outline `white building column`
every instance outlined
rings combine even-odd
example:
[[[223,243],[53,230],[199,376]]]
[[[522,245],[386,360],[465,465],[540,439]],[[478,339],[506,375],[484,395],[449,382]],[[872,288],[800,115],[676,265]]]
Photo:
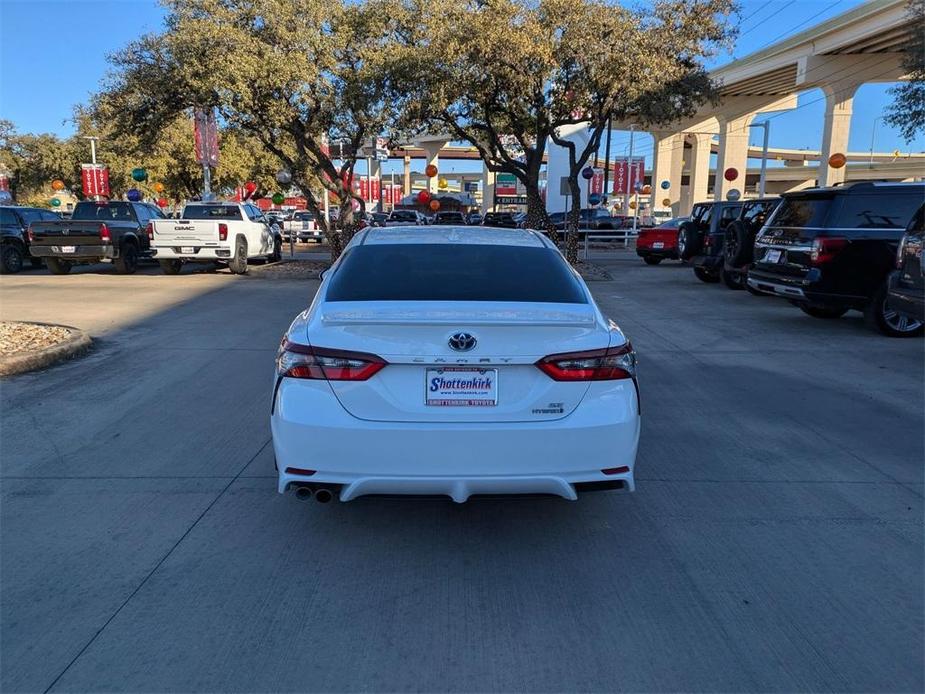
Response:
[[[488,169],[487,165],[483,161],[481,193],[482,197],[481,210],[483,215],[491,210],[493,205],[495,188],[495,180],[496,174]]]
[[[736,189],[744,196],[749,142],[749,126],[757,113],[751,113],[735,118],[719,118],[719,146],[714,181],[714,201],[721,201],[726,199],[726,194],[729,190]],[[738,177],[731,181],[725,179],[724,172],[730,168],[734,168],[738,173]]]
[[[694,133],[687,136],[692,145],[690,152],[689,179],[686,198],[679,211],[681,216],[689,215],[694,204],[705,201],[707,197],[710,165],[712,134]]]
[[[818,174],[818,186],[829,186],[845,182],[846,167],[836,168],[829,166],[828,160],[831,155],[837,153],[846,154],[848,145],[853,104],[853,96],[860,85],[855,83],[822,86],[826,101],[824,125]]]
[[[411,194],[411,157],[405,154],[403,161],[403,195],[407,196]]]
[[[672,216],[679,215],[684,146],[684,135],[679,133],[663,132],[653,132],[654,144],[653,168],[651,182],[650,208],[654,210],[666,208],[661,202],[668,198]],[[669,185],[667,190],[662,187],[663,181],[667,181]]]

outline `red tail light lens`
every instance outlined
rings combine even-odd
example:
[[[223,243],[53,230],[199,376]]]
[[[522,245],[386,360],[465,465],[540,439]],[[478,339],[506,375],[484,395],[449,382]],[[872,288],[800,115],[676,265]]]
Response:
[[[32,227],[31,224],[30,224],[27,230],[28,242],[33,243],[35,239],[35,237],[34,232]]]
[[[102,243],[110,243],[112,239],[110,231],[105,223],[101,223],[99,229],[99,238]]]
[[[830,261],[842,250],[848,245],[848,239],[841,237],[818,237],[813,240],[810,257],[813,265],[820,265]]]
[[[227,240],[228,234],[228,228],[227,224],[220,223],[218,224],[219,240],[223,241]]]
[[[598,350],[550,355],[536,362],[536,366],[556,381],[594,381],[627,379],[634,378],[636,374],[636,356],[631,344],[628,342],[621,346]]]
[[[153,222],[149,222],[147,225],[146,230],[149,241],[154,242],[154,231]]]
[[[375,355],[365,353],[331,349],[298,344],[284,340],[277,357],[277,372],[280,377],[342,381],[365,381],[386,366],[387,362]]]

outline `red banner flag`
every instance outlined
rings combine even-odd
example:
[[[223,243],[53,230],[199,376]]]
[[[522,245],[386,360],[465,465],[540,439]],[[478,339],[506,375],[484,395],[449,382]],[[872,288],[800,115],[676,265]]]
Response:
[[[108,167],[100,164],[81,164],[81,170],[82,188],[85,196],[90,197],[110,197],[111,193],[110,188]]]

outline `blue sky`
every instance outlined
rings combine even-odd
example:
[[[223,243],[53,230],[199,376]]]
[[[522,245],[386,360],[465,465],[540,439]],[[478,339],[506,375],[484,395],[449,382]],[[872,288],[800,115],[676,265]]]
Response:
[[[73,105],[86,101],[107,71],[106,56],[142,33],[160,29],[164,12],[156,0],[0,0],[0,117],[13,121],[20,131],[68,133],[73,129],[69,120]],[[741,0],[740,38],[733,52],[714,57],[708,66],[716,67],[855,7],[862,0]],[[798,109],[773,115],[770,139],[771,146],[818,149],[821,138],[824,104],[818,89],[801,94]],[[890,101],[886,84],[867,84],[855,96],[850,151],[868,151],[875,121]],[[925,151],[925,138],[921,137],[906,145],[896,132],[877,121],[875,148],[879,151]],[[618,156],[625,152],[629,133],[614,132],[612,151]],[[636,154],[652,153],[652,138],[643,134],[636,137]],[[446,163],[441,168],[445,173],[476,170],[471,163]],[[400,162],[387,164],[385,172],[400,171]],[[756,128],[753,142],[760,141],[760,130]]]

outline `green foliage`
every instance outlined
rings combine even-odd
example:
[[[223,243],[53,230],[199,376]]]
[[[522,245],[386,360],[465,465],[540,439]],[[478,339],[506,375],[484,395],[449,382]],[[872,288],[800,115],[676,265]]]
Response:
[[[906,142],[910,142],[920,133],[925,132],[925,0],[910,0],[908,6],[908,14],[910,26],[919,28],[910,32],[910,39],[903,51],[903,64],[909,76],[909,80],[891,89],[894,100],[885,115],[884,122],[899,130]]]

